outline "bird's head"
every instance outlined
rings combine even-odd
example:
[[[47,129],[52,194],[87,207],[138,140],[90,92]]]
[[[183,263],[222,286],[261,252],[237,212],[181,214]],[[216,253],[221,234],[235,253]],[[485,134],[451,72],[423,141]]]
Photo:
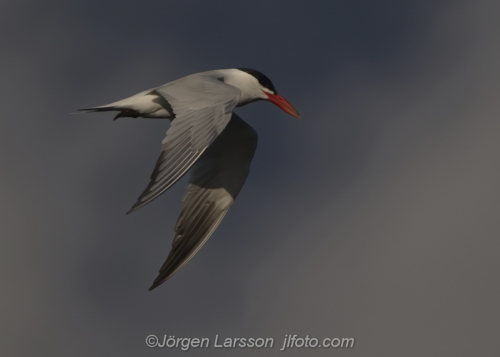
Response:
[[[226,78],[225,82],[231,85],[238,87],[242,92],[242,96],[240,100],[239,106],[244,105],[257,100],[266,100],[276,105],[287,113],[297,118],[301,118],[299,114],[291,104],[282,96],[278,94],[273,84],[269,78],[257,70],[246,68],[238,68],[231,72],[230,78]]]

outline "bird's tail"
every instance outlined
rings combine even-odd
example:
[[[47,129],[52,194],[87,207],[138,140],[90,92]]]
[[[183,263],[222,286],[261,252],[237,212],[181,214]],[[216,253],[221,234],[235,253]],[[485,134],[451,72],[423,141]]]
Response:
[[[113,106],[109,106],[105,107],[97,107],[89,108],[79,109],[75,112],[71,113],[72,114],[79,114],[95,112],[113,111],[120,110],[118,109],[117,109]]]
[[[130,117],[137,118],[140,114],[136,111],[131,109],[125,108],[118,108],[115,106],[100,106],[102,107],[98,107],[79,109],[75,112],[71,113],[72,114],[80,114],[87,113],[100,112],[115,111],[119,111],[119,113],[112,119],[115,120],[121,117]]]

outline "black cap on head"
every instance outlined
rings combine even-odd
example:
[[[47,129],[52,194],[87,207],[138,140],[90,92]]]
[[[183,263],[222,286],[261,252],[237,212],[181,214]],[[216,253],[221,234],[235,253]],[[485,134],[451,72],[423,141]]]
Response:
[[[268,77],[266,76],[262,73],[256,70],[247,68],[236,68],[247,73],[255,77],[262,86],[270,90],[275,94],[277,94],[277,92],[274,86]]]

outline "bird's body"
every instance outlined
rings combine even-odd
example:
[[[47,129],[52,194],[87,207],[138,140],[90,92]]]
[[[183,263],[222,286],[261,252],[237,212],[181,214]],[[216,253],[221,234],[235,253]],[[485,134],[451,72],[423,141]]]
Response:
[[[224,69],[193,74],[113,103],[103,106],[79,110],[83,112],[118,111],[115,119],[122,117],[165,119],[170,119],[172,123],[162,144],[161,153],[148,186],[128,213],[132,212],[150,202],[168,189],[190,169],[192,173],[182,210],[175,229],[176,233],[170,253],[158,276],[150,290],[164,282],[191,259],[211,235],[222,219],[238,194],[248,175],[250,166],[257,144],[257,134],[253,129],[233,112],[233,108],[259,100],[269,100],[293,116],[300,117],[291,104],[278,94],[269,79],[258,71],[247,69]]]

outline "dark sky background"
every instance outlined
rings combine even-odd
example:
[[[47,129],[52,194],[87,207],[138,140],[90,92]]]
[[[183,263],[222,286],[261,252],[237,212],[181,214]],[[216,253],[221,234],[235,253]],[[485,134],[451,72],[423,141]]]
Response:
[[[275,337],[274,349],[191,349],[189,356],[277,355],[402,356],[497,356],[499,348],[500,298],[500,120],[500,10],[499,1],[401,1],[393,0],[283,1],[30,1],[6,0],[0,1],[0,196],[1,356],[149,356],[182,355],[181,350],[149,349],[144,340],[150,334],[184,337]],[[168,121],[126,119],[113,122],[111,114],[69,115],[78,108],[105,104],[195,72],[234,67],[254,67],[270,77],[280,93],[293,103],[304,119],[296,120],[269,103],[259,102],[236,111],[259,132],[259,145],[248,181],[220,227],[194,259],[165,284],[152,292],[147,291],[168,253],[186,184],[185,179],[161,197],[132,215],[124,215],[148,183]],[[316,337],[355,337],[354,349],[279,350],[285,334]]]

